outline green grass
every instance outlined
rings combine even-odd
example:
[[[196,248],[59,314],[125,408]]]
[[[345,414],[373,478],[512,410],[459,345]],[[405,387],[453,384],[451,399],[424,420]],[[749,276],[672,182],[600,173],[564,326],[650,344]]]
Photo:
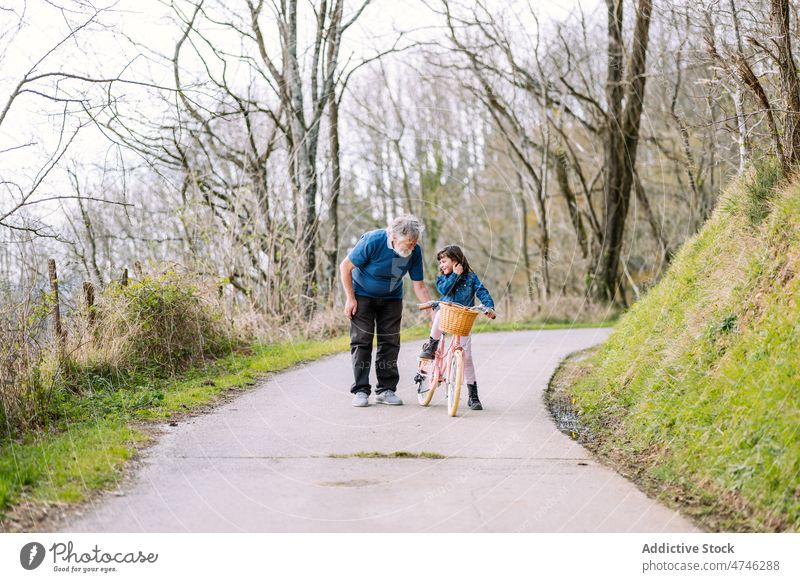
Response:
[[[72,503],[84,501],[92,492],[112,486],[121,475],[124,464],[148,438],[143,426],[147,423],[169,420],[212,404],[224,394],[246,389],[266,373],[279,371],[301,362],[348,350],[350,338],[343,336],[334,339],[296,341],[254,346],[251,354],[236,353],[193,368],[174,380],[158,378],[141,371],[127,375],[82,371],[80,377],[71,377],[70,382],[81,387],[79,391],[62,390],[56,393],[58,414],[37,433],[29,433],[22,439],[0,441],[0,521],[16,505],[23,501],[38,503]],[[486,321],[476,325],[475,332],[507,331],[527,329],[558,329],[604,325],[610,323],[499,323]],[[426,338],[430,329],[426,323],[401,330],[401,340],[406,341]],[[435,459],[435,453],[406,453],[399,451],[394,456],[415,455]]]
[[[95,490],[108,487],[120,477],[122,465],[131,457],[132,447],[148,440],[146,435],[117,421],[101,421],[93,425],[79,425],[47,438],[31,438],[18,442],[9,442],[4,445],[0,457],[0,506],[5,507],[23,497],[29,501],[51,503],[75,502],[84,499],[86,490]]]
[[[347,454],[332,454],[328,456],[331,458],[406,458],[443,459],[447,457],[438,453],[423,451],[419,452],[399,451],[395,451],[388,453],[376,451],[362,451],[357,453]]]
[[[84,393],[71,395],[67,392],[59,393],[61,413],[58,422],[37,433],[30,433],[20,440],[5,440],[0,446],[0,519],[4,518],[10,508],[22,501],[38,503],[71,503],[83,501],[94,491],[109,487],[120,476],[123,465],[149,437],[138,427],[144,421],[163,420],[198,409],[215,401],[221,394],[253,385],[259,375],[285,369],[299,362],[311,360],[347,349],[347,337],[328,340],[290,342],[256,346],[252,355],[234,354],[190,371],[179,381],[146,380],[141,375],[115,378],[116,383],[101,377],[83,378]]]
[[[766,191],[777,183],[773,175],[754,175],[732,188],[704,229],[681,249],[664,279],[620,319],[608,341],[583,363],[571,392],[581,420],[597,438],[596,450],[610,461],[635,473],[650,492],[668,500],[678,496],[687,512],[709,529],[745,531],[800,531],[800,320],[800,184]]]

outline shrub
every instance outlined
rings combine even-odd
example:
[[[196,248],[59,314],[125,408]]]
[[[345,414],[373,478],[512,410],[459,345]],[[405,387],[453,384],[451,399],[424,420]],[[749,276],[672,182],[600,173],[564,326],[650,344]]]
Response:
[[[103,291],[95,308],[95,322],[89,330],[87,317],[80,318],[86,332],[77,334],[79,338],[86,338],[75,351],[75,362],[78,367],[91,370],[102,375],[145,373],[159,377],[171,375],[208,357],[217,357],[230,352],[235,341],[221,309],[211,290],[204,289],[200,280],[172,270],[158,275],[147,275],[125,286],[113,285]]]

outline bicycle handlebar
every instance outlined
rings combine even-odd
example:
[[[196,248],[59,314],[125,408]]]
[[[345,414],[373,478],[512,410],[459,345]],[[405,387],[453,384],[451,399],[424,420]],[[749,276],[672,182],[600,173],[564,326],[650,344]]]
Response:
[[[458,306],[481,313],[492,319],[496,319],[496,312],[493,308],[489,308],[481,304],[472,307],[468,307],[461,305]],[[419,310],[425,310],[432,309],[441,303],[448,304],[453,304],[449,302],[435,301],[430,301],[418,305]]]

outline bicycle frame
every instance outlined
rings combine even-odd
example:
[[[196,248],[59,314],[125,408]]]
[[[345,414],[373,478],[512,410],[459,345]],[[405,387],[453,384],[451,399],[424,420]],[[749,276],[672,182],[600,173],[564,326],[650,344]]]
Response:
[[[444,349],[445,340],[447,334],[443,333],[432,365],[437,367],[438,371],[439,383],[449,381],[449,372],[452,366],[452,362],[455,351],[459,350],[463,352],[464,349],[460,342],[462,336],[450,336],[450,344]]]

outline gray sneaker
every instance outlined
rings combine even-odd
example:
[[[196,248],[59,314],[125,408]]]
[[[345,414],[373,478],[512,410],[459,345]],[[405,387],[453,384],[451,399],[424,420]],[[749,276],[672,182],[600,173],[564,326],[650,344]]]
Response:
[[[376,396],[376,403],[390,405],[402,405],[403,401],[397,396],[393,390],[386,390]]]
[[[365,407],[369,406],[369,395],[364,392],[358,392],[354,394],[352,401],[352,405],[355,407]]]

